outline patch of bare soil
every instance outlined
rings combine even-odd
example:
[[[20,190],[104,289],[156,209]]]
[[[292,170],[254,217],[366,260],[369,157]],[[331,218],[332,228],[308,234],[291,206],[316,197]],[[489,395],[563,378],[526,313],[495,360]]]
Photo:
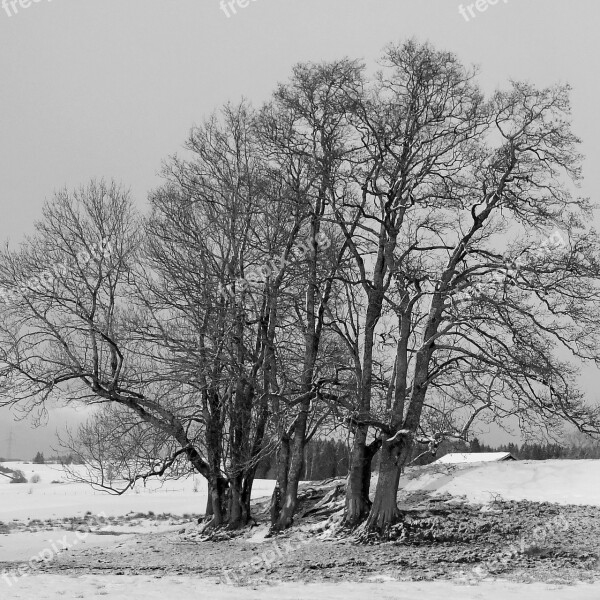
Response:
[[[206,540],[193,519],[176,531],[135,535],[106,548],[73,548],[38,569],[45,572],[81,574],[154,574],[158,577],[176,574],[195,574],[238,585],[290,581],[359,581],[387,578],[406,580],[456,579],[471,583],[491,576],[523,581],[540,581],[561,583],[600,580],[600,564],[597,543],[600,538],[600,508],[585,506],[561,506],[545,503],[495,501],[485,506],[469,504],[460,498],[434,498],[422,493],[402,497],[402,519],[392,531],[390,541],[357,544],[351,536],[335,527],[343,506],[343,481],[332,480],[318,484],[302,485],[299,515],[292,530],[274,537],[266,537],[268,526],[268,499],[254,504],[254,513],[258,525],[236,534],[223,532],[220,541]],[[154,517],[146,515],[132,515],[119,521],[121,525]],[[3,564],[0,568],[16,568],[16,564]],[[169,516],[176,525],[178,518]]]

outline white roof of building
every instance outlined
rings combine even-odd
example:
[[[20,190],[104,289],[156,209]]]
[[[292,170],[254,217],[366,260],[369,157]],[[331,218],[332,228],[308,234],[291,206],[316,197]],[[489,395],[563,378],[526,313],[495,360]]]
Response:
[[[437,460],[436,463],[454,464],[484,462],[496,462],[515,458],[508,452],[494,452],[492,453],[449,453]]]

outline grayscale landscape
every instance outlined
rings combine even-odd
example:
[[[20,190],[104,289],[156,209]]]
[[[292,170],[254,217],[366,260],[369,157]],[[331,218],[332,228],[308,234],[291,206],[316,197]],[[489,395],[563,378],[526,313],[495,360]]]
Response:
[[[594,600],[600,597],[600,323],[599,160],[597,2],[478,0],[472,3],[345,0],[177,0],[1,0],[0,245],[0,600],[110,597],[129,600],[253,599]]]

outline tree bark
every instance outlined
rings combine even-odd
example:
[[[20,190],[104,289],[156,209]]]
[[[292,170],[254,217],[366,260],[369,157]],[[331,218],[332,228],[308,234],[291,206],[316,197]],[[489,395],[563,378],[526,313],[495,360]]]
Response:
[[[304,463],[304,452],[306,432],[306,425],[308,406],[305,412],[301,413],[295,426],[292,449],[289,462],[289,468],[285,492],[282,496],[282,502],[281,511],[277,523],[277,529],[284,529],[290,527],[293,522],[293,517],[297,504],[297,496],[299,483]]]
[[[361,522],[368,513],[369,509],[368,486],[365,491],[365,468],[366,450],[367,428],[364,426],[357,426],[354,438],[353,448],[350,467],[347,484],[344,523],[350,527],[354,527]]]
[[[209,481],[208,487],[209,493],[207,504],[206,517],[212,517],[208,523],[207,527],[212,528],[216,528],[222,526],[226,519],[225,509],[229,483],[222,477],[217,477],[213,476]]]
[[[397,507],[397,491],[402,467],[401,460],[402,456],[406,454],[406,449],[397,445],[392,446],[384,442],[382,446],[379,472],[374,501],[370,510],[366,525],[367,529],[371,531],[376,531],[383,535],[387,534],[390,528],[397,520],[400,514]]]
[[[212,517],[214,514],[212,501],[212,493],[213,487],[210,481],[209,480],[208,485],[207,502],[204,516],[205,518]]]
[[[227,525],[229,529],[239,529],[247,525],[250,519],[250,505],[251,485],[245,485],[244,478],[241,474],[232,479],[228,507],[228,512]]]
[[[368,426],[359,422],[356,426],[353,443],[353,448],[346,492],[346,501],[344,519],[344,525],[355,528],[367,515],[370,507],[369,493],[370,483],[370,466],[374,453],[369,454],[367,447]],[[374,337],[376,326],[381,314],[383,298],[383,292],[370,293],[365,328],[365,344],[363,356],[363,370],[362,375],[359,419],[369,416],[371,405]],[[378,273],[383,271],[383,250],[381,247],[377,264]],[[380,283],[381,276],[377,279]]]
[[[270,516],[271,514],[271,527],[276,529],[281,512],[284,496],[287,489],[287,479],[289,464],[290,445],[289,432],[284,432],[280,438],[280,445],[277,456],[277,479],[275,488],[272,494]]]
[[[363,427],[364,432],[356,435],[365,436],[365,442],[360,441],[354,447],[350,471],[347,482],[345,513],[344,524],[350,527],[354,527],[364,520],[368,513],[371,507],[371,502],[369,496],[372,460],[381,446],[381,440],[377,439],[367,446],[366,442],[367,428]],[[361,453],[355,457],[354,452]]]
[[[317,273],[317,239],[320,229],[320,224],[319,220],[323,213],[328,179],[328,174],[324,173],[321,185],[318,202],[311,219],[310,249],[311,253],[308,262],[308,282],[306,294],[306,326],[304,340],[305,344],[304,353],[302,378],[300,392],[305,395],[311,390],[322,330],[323,314],[321,310],[317,316],[316,303],[318,294]],[[282,507],[276,526],[277,529],[285,529],[292,525],[294,513],[296,509],[298,488],[304,464],[304,452],[306,441],[308,416],[311,406],[312,398],[308,397],[301,402],[295,422],[289,457],[289,467],[285,489],[281,490]]]

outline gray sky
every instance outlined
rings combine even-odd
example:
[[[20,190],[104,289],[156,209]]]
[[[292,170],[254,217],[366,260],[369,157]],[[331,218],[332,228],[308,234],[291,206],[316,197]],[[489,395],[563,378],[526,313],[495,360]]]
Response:
[[[19,241],[39,216],[42,203],[55,189],[87,182],[92,177],[113,178],[129,186],[141,207],[149,190],[159,183],[157,175],[162,160],[179,149],[191,127],[224,102],[245,96],[257,104],[267,98],[277,82],[286,79],[294,63],[353,56],[374,63],[385,43],[416,37],[457,53],[465,62],[481,65],[481,83],[489,91],[511,79],[527,79],[541,86],[559,81],[572,83],[575,131],[584,139],[583,152],[587,156],[585,194],[593,196],[600,183],[600,121],[597,110],[600,43],[597,32],[600,16],[599,0],[503,0],[465,21],[455,0],[253,0],[228,18],[220,8],[218,0],[42,0],[9,16],[0,8],[0,240]],[[36,448],[46,449],[55,426],[64,420],[62,412],[45,431],[30,432],[23,424],[15,427],[15,453],[28,458]],[[0,413],[0,456],[6,451],[9,423],[6,413]]]

